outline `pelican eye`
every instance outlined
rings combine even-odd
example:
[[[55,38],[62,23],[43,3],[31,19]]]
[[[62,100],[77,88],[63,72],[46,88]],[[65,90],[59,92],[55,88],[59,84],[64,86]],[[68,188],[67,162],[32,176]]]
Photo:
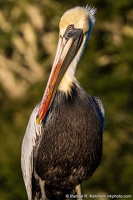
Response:
[[[68,31],[70,31],[74,29],[74,25],[72,24],[70,24],[67,28]]]
[[[73,32],[75,28],[73,24],[70,24],[66,29],[65,34],[64,32],[64,36],[67,40],[68,39],[72,36],[72,32]]]

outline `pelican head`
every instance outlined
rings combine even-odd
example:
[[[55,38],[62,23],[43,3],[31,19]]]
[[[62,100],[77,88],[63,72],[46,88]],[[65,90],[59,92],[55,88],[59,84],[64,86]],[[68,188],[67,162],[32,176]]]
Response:
[[[59,35],[59,39],[56,53],[52,68],[46,88],[43,96],[37,117],[37,123],[40,124],[44,118],[47,112],[51,105],[57,90],[57,89],[67,94],[71,89],[73,82],[75,82],[75,73],[77,64],[79,61],[82,55],[89,38],[91,32],[94,24],[95,22],[95,14],[96,10],[87,6],[85,7],[76,7],[69,10],[65,12],[63,16],[61,18],[59,25],[60,30]]]

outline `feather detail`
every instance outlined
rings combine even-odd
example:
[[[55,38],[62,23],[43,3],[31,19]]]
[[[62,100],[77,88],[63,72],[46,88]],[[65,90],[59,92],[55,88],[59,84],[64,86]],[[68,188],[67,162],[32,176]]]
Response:
[[[23,140],[22,144],[21,157],[21,165],[23,176],[24,181],[28,196],[29,199],[32,199],[32,182],[33,164],[33,150],[35,146],[36,137],[41,135],[41,126],[36,123],[36,116],[38,112],[38,106],[40,105],[37,105],[34,109],[30,117]]]

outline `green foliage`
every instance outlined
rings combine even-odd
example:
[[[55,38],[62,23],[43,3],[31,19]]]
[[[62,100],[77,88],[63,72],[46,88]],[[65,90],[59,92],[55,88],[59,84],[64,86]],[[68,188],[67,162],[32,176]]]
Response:
[[[87,0],[82,2],[77,0],[69,2],[65,2],[52,0],[25,0],[21,1],[9,0],[0,0],[0,96],[0,128],[1,132],[0,137],[0,200],[15,200],[27,199],[22,176],[20,162],[21,143],[30,114],[34,107],[41,99],[47,78],[52,64],[58,37],[58,26],[59,20],[64,11],[74,6],[80,5],[84,6],[88,4]],[[133,50],[133,4],[132,0],[122,1],[111,1],[107,0],[101,1],[97,0],[88,2],[97,8],[97,20],[92,33],[89,43],[77,69],[77,77],[80,83],[91,96],[95,95],[100,96],[104,104],[106,113],[105,130],[103,137],[103,155],[101,164],[90,180],[85,182],[82,186],[83,193],[92,194],[129,194],[133,195],[133,186],[132,182],[133,172],[133,151],[132,147],[133,143],[133,107],[132,98],[133,72],[132,68],[133,62],[133,58],[132,54]]]

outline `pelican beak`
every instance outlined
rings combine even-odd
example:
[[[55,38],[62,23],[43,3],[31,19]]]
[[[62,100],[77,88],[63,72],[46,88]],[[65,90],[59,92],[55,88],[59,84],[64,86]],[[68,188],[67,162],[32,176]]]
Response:
[[[41,102],[36,120],[37,123],[40,125],[52,103],[58,87],[60,83],[62,78],[66,71],[68,67],[74,58],[80,47],[82,43],[83,39],[83,33],[82,29],[78,29],[74,28],[72,31],[66,30],[64,35],[62,37],[60,36],[59,38],[56,55],[54,61],[53,65],[49,78],[43,97]]]

